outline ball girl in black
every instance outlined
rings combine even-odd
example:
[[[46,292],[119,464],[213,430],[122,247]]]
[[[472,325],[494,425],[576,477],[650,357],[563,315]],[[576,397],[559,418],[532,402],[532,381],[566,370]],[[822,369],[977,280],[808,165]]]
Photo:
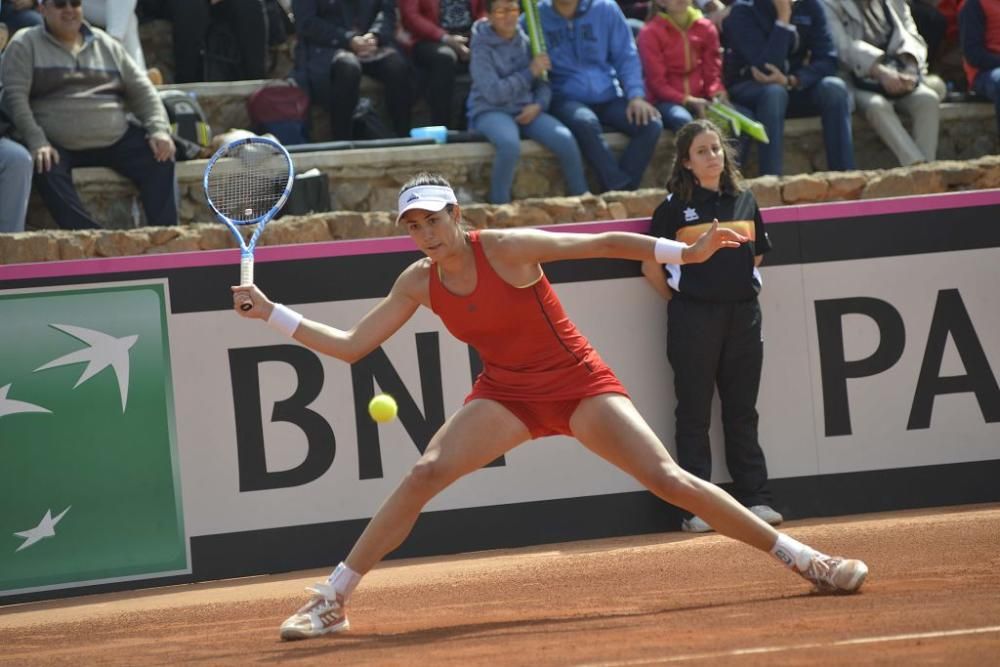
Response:
[[[718,128],[709,120],[696,120],[682,127],[676,135],[676,158],[667,187],[670,193],[654,212],[650,235],[689,242],[710,227],[715,220],[752,240],[740,247],[721,250],[705,263],[686,265],[643,263],[643,275],[668,302],[667,355],[673,369],[676,399],[675,432],[678,463],[686,470],[709,481],[712,468],[709,434],[712,400],[717,387],[720,397],[727,467],[733,480],[732,492],[738,501],[768,523],[776,526],[783,518],[771,506],[766,461],[758,440],[758,415],[756,407],[762,364],[761,312],[757,297],[763,283],[757,268],[770,245],[753,192],[739,188],[740,175],[729,147]],[[681,528],[689,532],[707,532],[713,529],[698,516],[687,516]]]

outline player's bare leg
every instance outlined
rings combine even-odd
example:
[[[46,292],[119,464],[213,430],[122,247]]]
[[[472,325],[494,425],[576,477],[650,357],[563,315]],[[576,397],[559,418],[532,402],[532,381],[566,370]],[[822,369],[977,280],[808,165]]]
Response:
[[[435,496],[459,478],[484,466],[531,437],[523,423],[499,403],[487,400],[473,400],[452,416],[434,436],[422,456],[372,518],[348,556],[337,568],[326,583],[316,584],[308,589],[314,594],[311,600],[283,623],[280,634],[283,639],[303,639],[346,630],[349,626],[346,615],[346,605],[348,598],[362,576],[402,543],[411,531],[423,507]]]
[[[582,400],[570,421],[574,435],[587,447],[603,458],[631,475],[660,498],[702,517],[718,532],[770,553],[824,592],[853,592],[860,588],[867,574],[867,567],[861,561],[829,557],[777,531],[754,515],[718,487],[684,471],[672,459],[664,446],[627,397],[616,394],[605,394]]]
[[[574,435],[587,447],[603,458],[631,475],[662,499],[704,517],[718,532],[766,551],[770,550],[777,538],[777,531],[752,514],[721,489],[686,472],[675,463],[656,435],[637,412],[628,397],[616,394],[605,394],[583,400],[570,421]]]
[[[422,508],[435,496],[459,478],[481,468],[531,437],[523,423],[499,403],[488,400],[474,400],[467,404],[450,418],[435,435],[422,456],[396,489],[386,500],[370,522],[344,562],[360,575],[366,573],[391,551],[400,545],[411,530]]]

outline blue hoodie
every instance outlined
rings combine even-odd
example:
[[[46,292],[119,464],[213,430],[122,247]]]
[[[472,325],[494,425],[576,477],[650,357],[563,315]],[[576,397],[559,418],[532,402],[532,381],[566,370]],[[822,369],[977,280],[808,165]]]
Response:
[[[519,114],[527,104],[538,103],[543,111],[547,110],[550,99],[550,90],[547,83],[533,76],[529,68],[532,58],[528,37],[520,27],[512,39],[508,40],[501,37],[494,31],[486,18],[476,21],[471,30],[470,49],[471,53],[470,68],[472,83],[467,103],[469,121],[486,111],[503,111],[513,116]]]
[[[618,4],[613,0],[581,0],[572,19],[568,21],[555,11],[551,0],[540,0],[539,13],[548,51],[552,64],[549,76],[554,97],[574,100],[587,104],[606,103],[623,96],[628,99],[646,97],[641,65],[633,35]]]

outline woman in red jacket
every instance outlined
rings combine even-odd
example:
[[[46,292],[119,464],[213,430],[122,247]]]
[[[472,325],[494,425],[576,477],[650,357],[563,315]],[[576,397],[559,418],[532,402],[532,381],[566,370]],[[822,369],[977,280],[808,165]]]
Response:
[[[467,73],[470,54],[468,43],[472,24],[477,20],[486,16],[486,0],[399,0],[398,5],[402,26],[409,35],[412,56],[416,64],[427,72],[426,98],[429,106],[432,124],[460,128],[452,125],[452,102],[456,76],[460,73]],[[464,109],[459,118],[465,119]]]
[[[714,24],[692,5],[691,0],[654,0],[653,14],[640,32],[638,38],[638,48],[643,68],[648,101],[660,111],[664,126],[674,132],[695,118],[704,118],[708,106],[714,99],[726,96],[721,77],[721,58],[719,34]]]

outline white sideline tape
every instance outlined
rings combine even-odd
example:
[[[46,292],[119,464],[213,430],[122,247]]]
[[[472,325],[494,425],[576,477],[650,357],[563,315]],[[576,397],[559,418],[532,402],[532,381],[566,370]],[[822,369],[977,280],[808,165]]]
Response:
[[[829,642],[808,643],[780,646],[760,647],[711,652],[699,653],[620,661],[582,664],[576,667],[631,667],[643,665],[713,659],[808,649],[867,644],[885,642],[940,638],[976,634],[1000,632],[1000,626],[988,626],[984,627],[932,632],[877,636]]]

